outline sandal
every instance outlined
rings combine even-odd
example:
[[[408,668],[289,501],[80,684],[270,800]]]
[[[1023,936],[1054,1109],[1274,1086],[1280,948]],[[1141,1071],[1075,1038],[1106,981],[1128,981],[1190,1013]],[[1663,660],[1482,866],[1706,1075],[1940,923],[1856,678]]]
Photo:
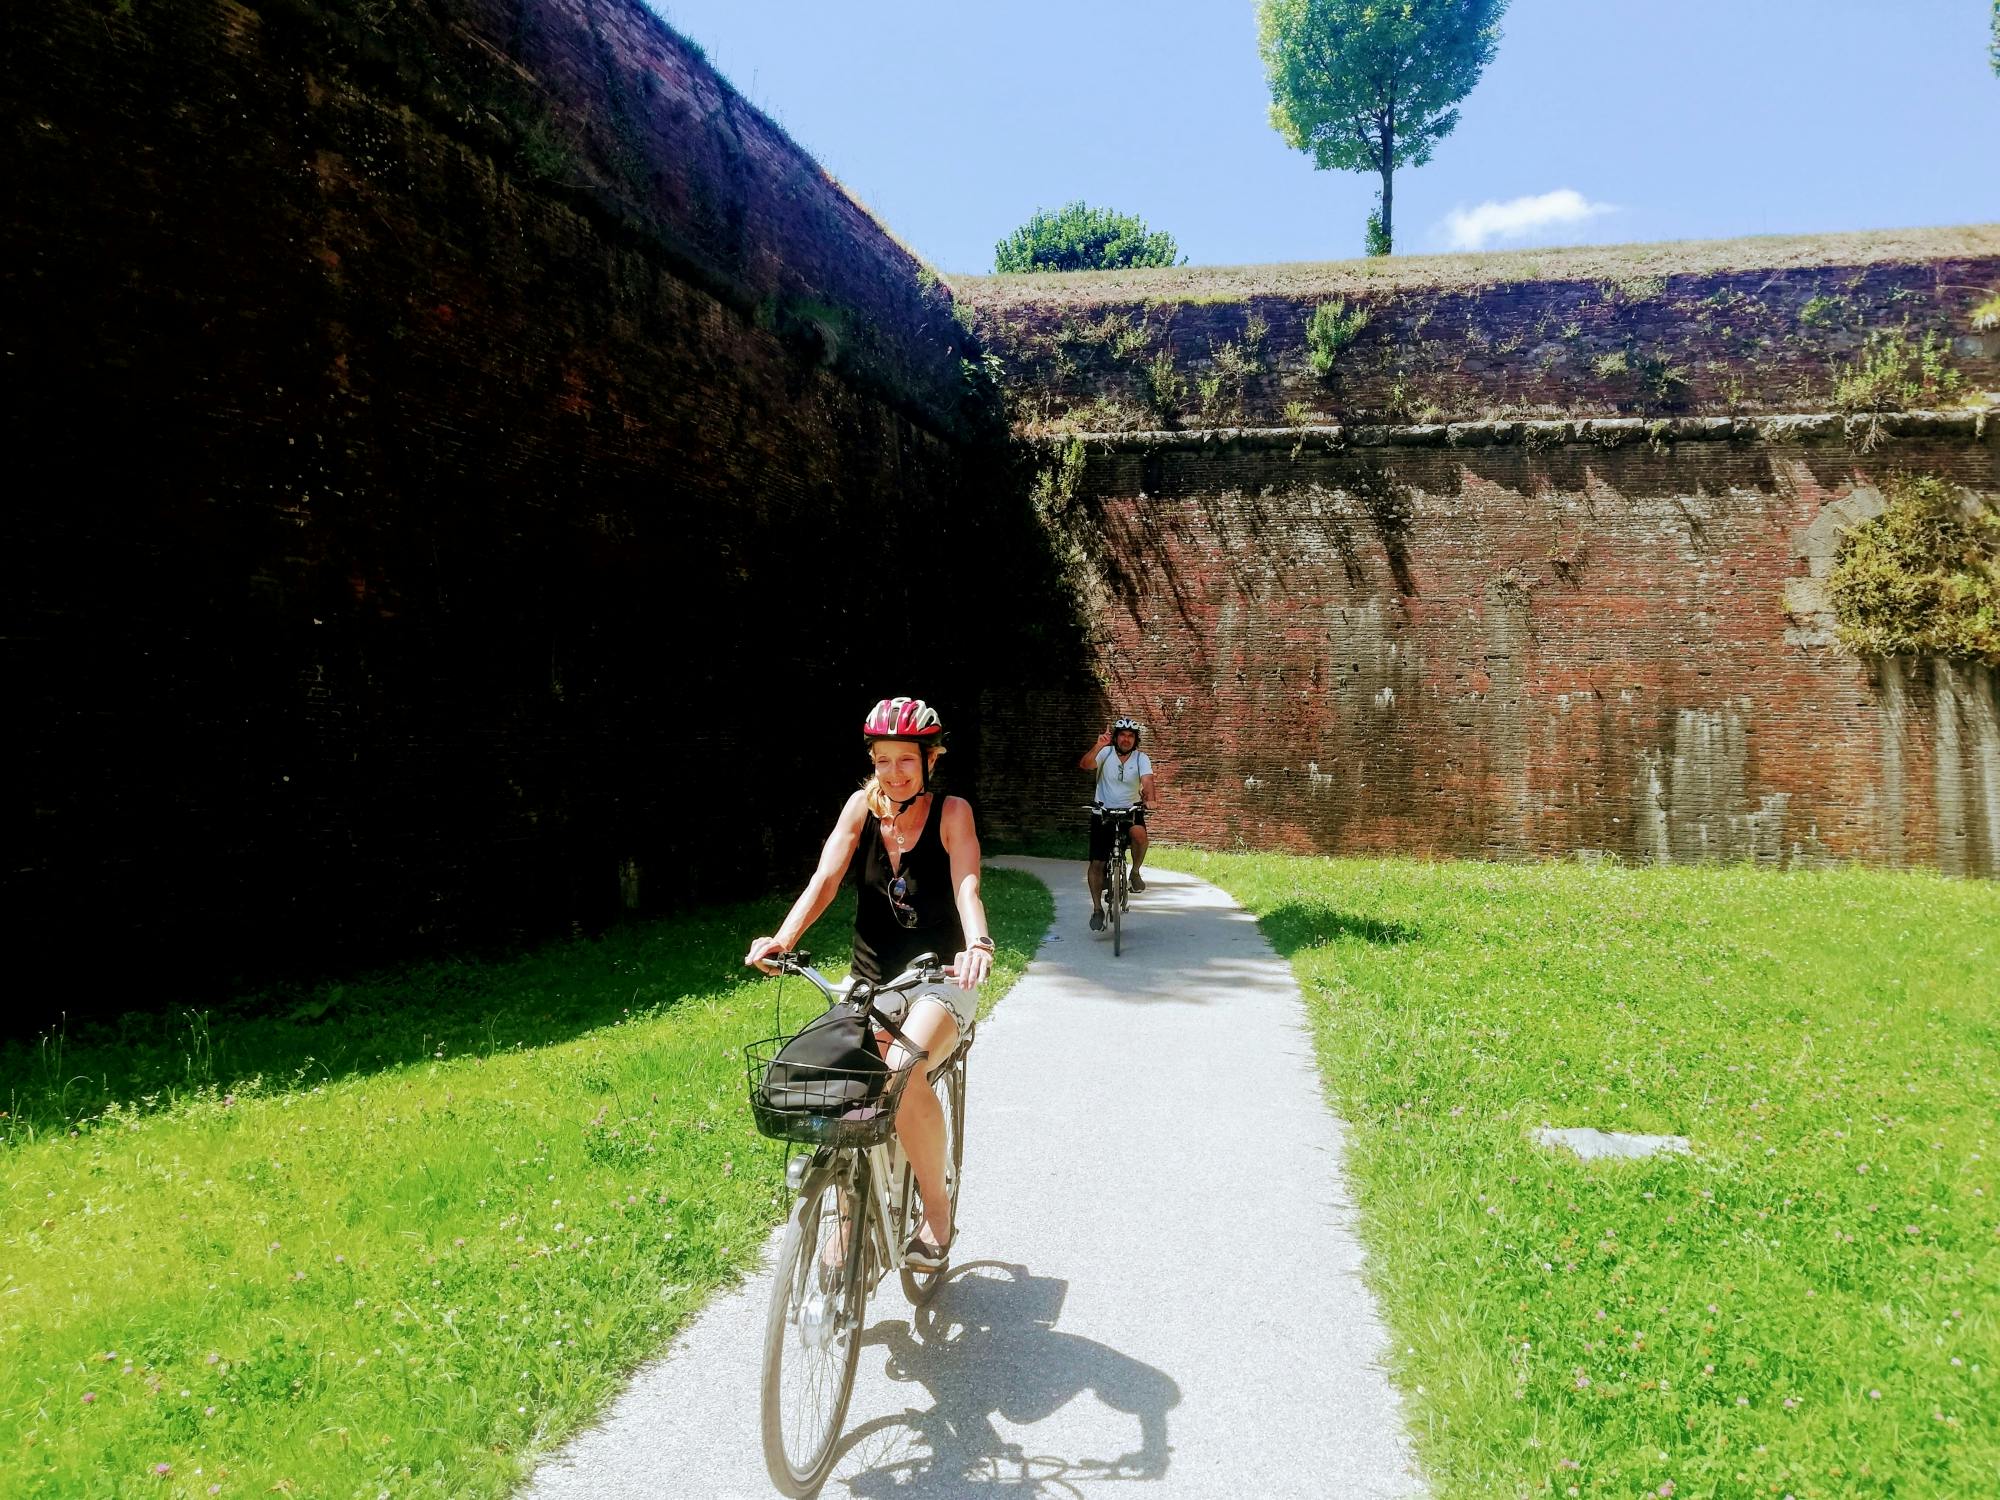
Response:
[[[946,1264],[951,1247],[956,1238],[956,1225],[954,1230],[944,1246],[940,1247],[925,1239],[921,1229],[913,1236],[904,1253],[905,1267],[919,1272],[930,1273],[942,1270]]]

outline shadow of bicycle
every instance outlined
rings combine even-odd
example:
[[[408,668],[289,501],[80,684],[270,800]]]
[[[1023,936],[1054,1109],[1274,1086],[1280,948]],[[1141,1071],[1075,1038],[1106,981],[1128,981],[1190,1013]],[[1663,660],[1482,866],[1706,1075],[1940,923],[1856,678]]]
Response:
[[[868,1421],[846,1438],[829,1490],[844,1485],[851,1496],[949,1497],[1001,1491],[1033,1497],[1080,1497],[1083,1483],[1161,1478],[1169,1464],[1166,1412],[1180,1401],[1180,1388],[1167,1374],[1094,1341],[1054,1330],[1069,1288],[1061,1279],[1032,1276],[1024,1266],[988,1261],[959,1266],[910,1322],[888,1321],[871,1329],[863,1345],[886,1347],[888,1378],[924,1387],[933,1405]],[[1017,1429],[1045,1421],[1087,1391],[1119,1419],[1118,1425],[1137,1445],[1104,1457],[1042,1453],[1004,1435],[995,1419]]]

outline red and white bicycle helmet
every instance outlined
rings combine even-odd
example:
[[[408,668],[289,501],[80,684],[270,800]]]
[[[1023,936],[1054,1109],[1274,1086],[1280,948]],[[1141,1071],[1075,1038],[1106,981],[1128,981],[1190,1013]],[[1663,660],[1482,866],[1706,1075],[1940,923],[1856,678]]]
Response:
[[[879,701],[869,713],[863,727],[864,741],[886,738],[928,743],[941,742],[945,731],[938,715],[923,699],[900,696]]]

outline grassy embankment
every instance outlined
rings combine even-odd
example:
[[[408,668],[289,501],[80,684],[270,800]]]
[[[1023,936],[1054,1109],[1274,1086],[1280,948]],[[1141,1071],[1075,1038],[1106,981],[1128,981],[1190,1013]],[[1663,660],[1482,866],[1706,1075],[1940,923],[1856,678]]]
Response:
[[[1348,1149],[1373,1279],[1392,1332],[1392,1366],[1438,1496],[1798,1497],[1992,1497],[2000,1483],[2000,886],[1863,870],[1781,875],[1752,869],[1650,870],[1332,861],[1160,851],[1157,861],[1219,882],[1252,910],[1300,977],[1330,1098],[1352,1126]],[[1541,1124],[1685,1134],[1692,1154],[1587,1164],[1530,1142]],[[1338,1420],[1338,1392],[1301,1392],[1302,1420]]]
[[[441,963],[196,1014],[129,1018],[121,1027],[0,1051],[0,1171],[0,1494],[504,1496],[532,1460],[590,1419],[631,1370],[755,1256],[782,1211],[779,1149],[749,1127],[739,1046],[773,1031],[774,981],[754,979],[738,964],[749,937],[774,926],[784,906],[767,902],[632,926],[505,960]],[[1018,976],[1054,914],[1047,891],[1026,876],[989,870],[984,892],[1000,950],[988,1005]],[[808,941],[841,970],[851,909],[843,899]],[[783,999],[791,1027],[818,1010],[818,996],[789,980]]]

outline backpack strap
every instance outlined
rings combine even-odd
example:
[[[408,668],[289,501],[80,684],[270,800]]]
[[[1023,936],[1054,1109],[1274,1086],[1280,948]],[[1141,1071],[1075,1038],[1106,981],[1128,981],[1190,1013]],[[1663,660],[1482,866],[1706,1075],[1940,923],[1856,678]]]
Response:
[[[849,1003],[859,1004],[867,1020],[878,1025],[898,1042],[919,1061],[928,1060],[928,1049],[920,1048],[904,1033],[900,1026],[874,1004],[875,989],[871,985],[867,990],[865,996],[858,1001],[850,994]]]

